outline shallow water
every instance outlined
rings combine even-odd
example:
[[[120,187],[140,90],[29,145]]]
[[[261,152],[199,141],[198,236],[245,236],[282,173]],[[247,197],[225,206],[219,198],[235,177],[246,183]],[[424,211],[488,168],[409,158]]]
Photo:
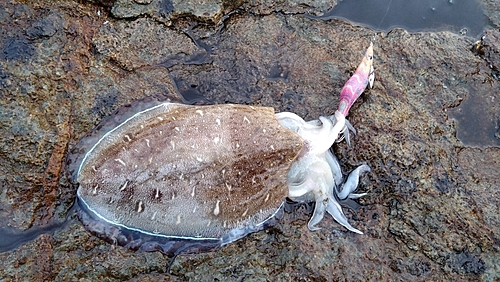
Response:
[[[322,16],[323,19],[339,18],[367,26],[376,30],[381,30],[388,31],[396,27],[400,27],[405,29],[410,32],[429,31],[438,31],[447,30],[455,32],[461,32],[473,37],[479,36],[485,27],[490,25],[488,18],[485,16],[482,8],[479,3],[473,0],[373,0],[345,0],[339,2],[332,10]]]
[[[457,120],[457,137],[465,146],[482,148],[491,147],[500,147],[500,117],[498,114],[500,109],[498,100],[500,97],[497,83],[488,84],[490,83],[470,83],[468,97],[457,107],[446,110],[449,117]]]
[[[13,250],[26,243],[34,240],[43,234],[52,234],[56,231],[66,228],[69,223],[75,219],[73,217],[69,217],[63,222],[55,222],[48,225],[39,227],[34,227],[25,231],[18,230],[0,225],[0,253],[7,252]],[[74,212],[69,213],[73,214]]]

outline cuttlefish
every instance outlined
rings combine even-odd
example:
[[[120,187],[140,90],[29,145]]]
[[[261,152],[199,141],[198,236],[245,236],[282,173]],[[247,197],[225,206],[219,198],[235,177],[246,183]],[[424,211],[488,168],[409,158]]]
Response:
[[[74,148],[68,162],[72,180],[78,187],[77,192],[78,216],[88,231],[113,243],[140,251],[160,251],[168,255],[214,250],[275,223],[280,218],[286,198],[299,202],[315,201],[315,208],[308,225],[310,231],[319,229],[318,224],[327,212],[339,223],[349,230],[361,234],[362,232],[350,225],[339,204],[339,200],[364,196],[355,193],[361,173],[371,171],[367,164],[359,165],[344,182],[339,163],[331,150],[332,145],[344,137],[348,140],[349,130],[353,130],[346,117],[351,106],[368,85],[373,83],[373,45],[370,45],[354,75],[349,79],[341,91],[339,107],[333,115],[306,122],[296,114],[288,112],[275,113],[272,108],[230,104],[202,106],[153,101],[141,101],[128,108],[136,112],[123,119],[112,117],[103,122]]]

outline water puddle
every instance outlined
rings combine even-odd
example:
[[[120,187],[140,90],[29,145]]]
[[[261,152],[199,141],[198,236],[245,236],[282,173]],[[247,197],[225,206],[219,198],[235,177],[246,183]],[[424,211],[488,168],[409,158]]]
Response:
[[[473,85],[469,86],[469,92],[468,96],[457,108],[447,109],[448,116],[458,121],[456,127],[457,133],[457,137],[465,146],[482,148],[491,147],[500,147],[500,88],[497,82],[493,82],[493,84],[486,83]]]
[[[57,231],[64,229],[71,223],[76,220],[76,205],[73,205],[68,212],[66,216],[63,220],[58,221],[54,220],[46,225],[38,226],[34,226],[27,230],[21,230],[14,228],[8,226],[5,220],[0,220],[0,253],[8,252],[13,250],[24,244],[34,240],[43,234],[49,234],[53,235]]]
[[[378,30],[389,31],[393,28],[398,27],[403,28],[409,32],[432,31],[441,31],[445,30],[464,33],[469,36],[476,37],[480,36],[484,28],[491,25],[490,21],[485,15],[481,6],[477,1],[471,0],[345,0],[339,2],[332,10],[319,17],[307,16],[311,18],[322,19],[342,19]]]
[[[24,244],[34,240],[43,234],[51,234],[53,235],[56,231],[64,229],[71,222],[77,219],[71,218],[67,219],[63,222],[57,223],[53,223],[46,226],[38,227],[34,227],[26,231],[22,231],[7,227],[0,227],[0,253],[7,252],[15,249]]]

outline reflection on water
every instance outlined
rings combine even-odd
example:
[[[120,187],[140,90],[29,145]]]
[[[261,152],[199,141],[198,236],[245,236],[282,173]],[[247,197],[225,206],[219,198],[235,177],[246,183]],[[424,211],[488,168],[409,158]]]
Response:
[[[447,30],[457,32],[461,31],[466,32],[468,36],[477,37],[482,33],[484,27],[489,25],[489,19],[484,15],[481,5],[474,0],[342,0],[332,10],[320,17],[322,19],[340,18],[353,22],[368,26],[374,29],[388,31],[395,27],[401,27],[410,32]]]

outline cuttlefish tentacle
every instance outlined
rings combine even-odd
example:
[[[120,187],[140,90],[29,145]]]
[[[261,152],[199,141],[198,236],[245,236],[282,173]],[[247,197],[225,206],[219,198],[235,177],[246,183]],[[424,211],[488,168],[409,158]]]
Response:
[[[327,212],[340,224],[345,227],[349,230],[359,234],[363,234],[362,232],[355,228],[350,225],[345,215],[344,214],[340,205],[335,199],[334,197],[329,197],[328,201]]]
[[[364,164],[363,164],[350,173],[348,178],[347,180],[342,187],[341,191],[336,191],[338,198],[342,200],[348,198],[358,198],[362,196],[366,195],[366,193],[360,194],[352,194],[357,187],[359,182],[359,178],[361,174],[362,173],[371,171],[370,167],[368,165]]]
[[[332,172],[333,177],[335,181],[335,185],[340,185],[342,182],[343,177],[342,174],[341,170],[340,165],[335,155],[334,155],[330,150],[325,153],[326,160],[328,163]]]
[[[290,171],[295,173],[289,173],[289,179],[288,183],[289,189],[289,197],[297,201],[306,200],[311,196],[313,196],[316,202],[314,213],[308,224],[308,228],[311,230],[317,230],[321,228],[317,227],[316,226],[323,218],[328,205],[329,193],[324,191],[332,191],[335,184],[333,176],[328,162],[323,159],[316,157],[309,158],[300,160],[294,164]],[[307,168],[307,175],[303,173]],[[314,195],[308,195],[310,191]],[[323,181],[318,181],[319,178]]]
[[[343,129],[341,130],[340,134],[341,134],[339,138],[335,141],[338,142],[340,142],[345,139],[349,147],[351,146],[350,141],[350,132],[352,132],[354,136],[356,135],[356,131],[352,124],[346,119],[345,120],[345,125]]]
[[[310,220],[309,219],[308,226],[309,230],[313,231],[321,229],[321,228],[316,225],[322,220],[329,205],[328,202],[329,202],[329,198],[325,196],[326,197],[321,197],[316,199],[315,208],[313,215]]]
[[[309,171],[308,176],[310,185],[315,185],[311,187],[316,201],[315,208],[313,215],[308,223],[308,228],[311,230],[316,230],[320,229],[317,225],[323,218],[326,210],[327,210],[329,196],[327,192],[326,193],[323,191],[332,191],[334,185],[334,180],[327,162],[318,158],[317,161],[310,165],[309,166]],[[325,181],[318,182],[317,179],[324,179]]]

